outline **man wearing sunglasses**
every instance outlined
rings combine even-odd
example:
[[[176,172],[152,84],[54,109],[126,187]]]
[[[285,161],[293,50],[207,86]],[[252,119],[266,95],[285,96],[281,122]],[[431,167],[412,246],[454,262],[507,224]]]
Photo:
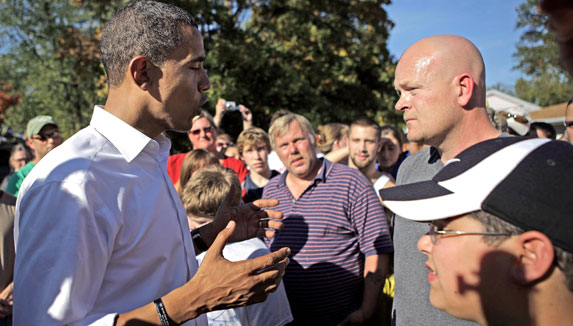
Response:
[[[455,157],[431,180],[380,190],[386,206],[396,213],[426,228],[426,234],[421,236],[417,243],[418,250],[426,255],[427,281],[430,285],[429,302],[435,307],[457,317],[486,325],[573,325],[573,218],[573,202],[568,191],[573,183],[573,147],[565,142],[538,138],[503,137],[482,142],[467,149]],[[429,228],[420,222],[430,223]]]
[[[28,122],[26,132],[27,144],[32,150],[35,158],[11,176],[7,186],[7,192],[17,197],[21,185],[24,179],[38,162],[50,151],[62,143],[62,138],[57,124],[51,116],[40,115],[35,117]]]

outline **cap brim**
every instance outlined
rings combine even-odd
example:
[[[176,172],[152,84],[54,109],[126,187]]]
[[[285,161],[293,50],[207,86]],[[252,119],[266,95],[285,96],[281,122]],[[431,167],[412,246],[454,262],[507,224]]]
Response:
[[[469,213],[480,209],[481,199],[476,196],[472,196],[467,194],[454,193],[441,186],[436,182],[432,180],[383,189],[381,192],[383,202],[392,212],[407,219],[418,221],[429,221],[443,219]]]
[[[497,186],[533,151],[550,140],[537,138],[531,139],[515,137],[503,137],[481,143],[473,146],[461,153],[454,159],[447,162],[445,166],[432,180],[386,188],[380,190],[380,195],[385,205],[396,214],[407,219],[418,221],[424,221],[437,220],[462,215],[482,209],[482,203]]]

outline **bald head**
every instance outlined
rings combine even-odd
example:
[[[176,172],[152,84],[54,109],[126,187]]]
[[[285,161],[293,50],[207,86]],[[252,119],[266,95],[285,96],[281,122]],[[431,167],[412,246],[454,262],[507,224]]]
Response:
[[[406,50],[402,56],[398,64],[397,69],[409,70],[424,79],[430,78],[441,83],[451,83],[456,77],[467,73],[472,78],[474,85],[473,96],[469,104],[474,106],[485,107],[485,69],[483,59],[479,51],[472,42],[463,37],[455,35],[439,35],[425,38],[415,43]]]
[[[440,150],[443,159],[454,156],[469,145],[495,136],[499,133],[491,124],[485,110],[485,72],[483,60],[479,51],[470,41],[460,36],[448,35],[440,35],[423,39],[410,46],[403,54],[396,68],[394,85],[400,96],[395,108],[403,112],[408,131],[408,140],[431,145]]]

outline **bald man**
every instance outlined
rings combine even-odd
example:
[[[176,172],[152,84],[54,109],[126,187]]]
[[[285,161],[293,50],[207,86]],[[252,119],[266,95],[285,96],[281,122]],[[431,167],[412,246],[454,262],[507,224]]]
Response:
[[[443,167],[444,163],[472,145],[485,140],[497,137],[501,134],[490,124],[485,107],[485,70],[482,57],[478,49],[468,40],[462,37],[453,35],[441,35],[422,39],[408,48],[402,56],[396,68],[394,85],[400,97],[394,108],[402,112],[408,128],[408,140],[424,143],[432,146],[423,149],[406,159],[398,171],[397,185],[429,180]],[[425,257],[417,251],[416,244],[418,239],[427,232],[427,225],[410,221],[396,215],[394,222],[394,232],[396,289],[392,317],[397,325],[461,325],[469,323],[450,316],[432,307],[429,300],[428,270],[423,269]]]

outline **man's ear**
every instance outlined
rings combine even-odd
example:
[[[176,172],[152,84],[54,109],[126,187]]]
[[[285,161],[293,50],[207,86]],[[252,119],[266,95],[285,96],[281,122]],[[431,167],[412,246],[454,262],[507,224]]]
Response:
[[[34,145],[33,141],[31,137],[30,135],[30,137],[26,139],[26,143],[28,147],[34,151],[35,149],[33,145]],[[32,153],[35,155],[35,152]]]
[[[151,69],[153,68],[153,64],[146,58],[142,56],[138,56],[133,58],[129,65],[129,76],[130,80],[140,88],[146,91],[150,89],[151,85]]]
[[[519,284],[525,285],[533,283],[543,278],[551,267],[554,260],[554,249],[552,244],[548,237],[542,233],[537,231],[529,231],[522,234],[517,237],[518,253],[517,259],[512,267],[511,274],[512,278]]]
[[[470,101],[473,95],[474,87],[475,87],[475,83],[471,75],[466,73],[458,76],[457,79],[457,85],[459,90],[458,93],[458,102],[460,106],[465,107]]]

